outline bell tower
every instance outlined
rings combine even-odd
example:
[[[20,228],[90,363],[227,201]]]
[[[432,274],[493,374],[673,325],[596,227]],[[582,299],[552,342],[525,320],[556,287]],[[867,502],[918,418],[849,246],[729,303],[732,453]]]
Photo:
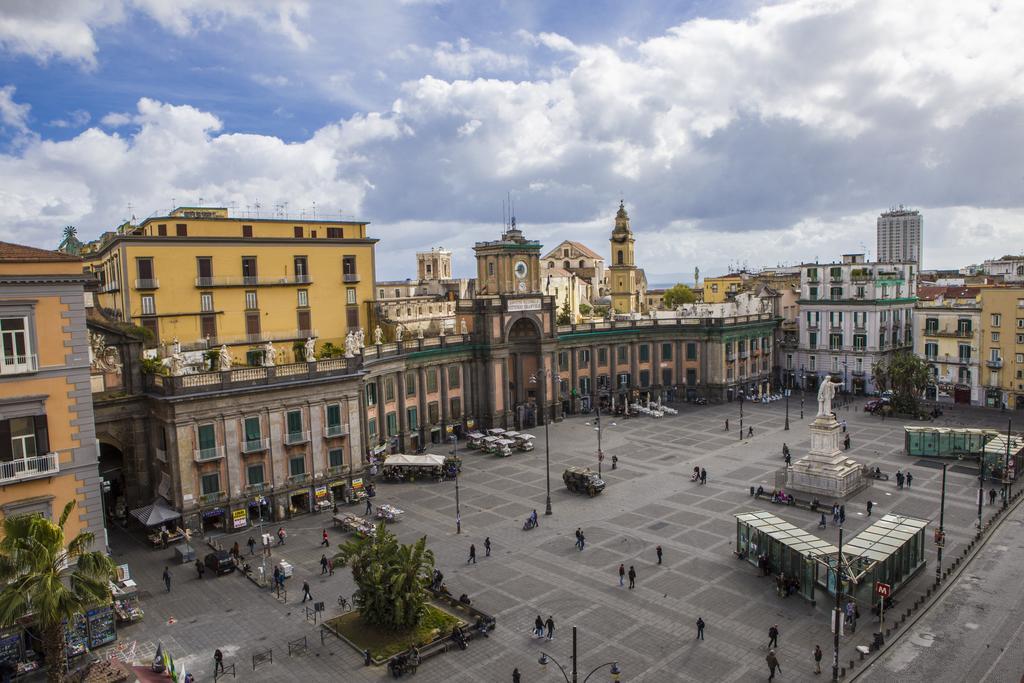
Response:
[[[615,218],[615,224],[610,238],[611,256],[609,271],[609,281],[613,312],[620,314],[637,313],[640,309],[636,294],[638,285],[634,249],[634,238],[630,227],[629,218],[624,206],[624,202],[620,201],[620,205]]]
[[[528,240],[517,226],[514,215],[498,241],[476,243],[474,250],[476,254],[478,270],[477,281],[477,295],[520,295],[540,293],[540,267],[539,262],[541,247],[539,242]]]

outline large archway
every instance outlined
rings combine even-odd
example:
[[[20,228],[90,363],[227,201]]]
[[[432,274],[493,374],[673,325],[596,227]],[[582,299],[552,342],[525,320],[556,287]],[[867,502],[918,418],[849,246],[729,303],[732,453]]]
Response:
[[[540,389],[538,385],[537,372],[541,365],[541,332],[538,323],[530,317],[522,317],[512,323],[506,336],[509,348],[508,367],[508,390],[509,402],[514,408],[514,418],[516,427],[522,429],[535,425],[537,421],[537,408],[540,397]]]
[[[108,520],[123,518],[126,504],[126,475],[125,456],[120,446],[102,439],[99,444],[99,456],[98,463],[101,480],[108,483],[103,486],[103,502]]]

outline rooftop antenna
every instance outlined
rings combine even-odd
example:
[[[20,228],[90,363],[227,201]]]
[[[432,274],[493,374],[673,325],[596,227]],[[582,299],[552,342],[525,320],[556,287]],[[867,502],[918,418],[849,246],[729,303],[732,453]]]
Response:
[[[176,198],[172,197],[171,205],[171,209],[168,213],[170,214],[176,207]]]
[[[313,216],[313,220],[317,220],[317,211],[316,202],[315,199],[312,203],[313,207],[312,206]]]
[[[255,205],[255,210],[256,216],[258,219],[259,215],[259,211],[261,206],[258,199],[257,197]]]
[[[199,202],[197,206],[202,207],[204,203],[204,197],[200,196],[198,202]]]

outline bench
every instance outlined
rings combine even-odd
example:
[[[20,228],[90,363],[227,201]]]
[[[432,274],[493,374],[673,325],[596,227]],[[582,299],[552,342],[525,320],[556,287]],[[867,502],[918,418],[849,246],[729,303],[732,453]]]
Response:
[[[860,659],[863,660],[870,652],[870,647],[863,645],[859,645],[854,648],[860,653]]]
[[[826,509],[824,505],[819,501],[819,506],[815,509],[812,504],[812,500],[803,499],[793,496],[793,502],[785,504],[816,512]],[[776,492],[776,489],[766,489],[760,494],[757,493],[755,487],[750,487],[754,491],[752,495],[756,498],[764,498],[770,501]],[[787,493],[787,497],[793,494]]]

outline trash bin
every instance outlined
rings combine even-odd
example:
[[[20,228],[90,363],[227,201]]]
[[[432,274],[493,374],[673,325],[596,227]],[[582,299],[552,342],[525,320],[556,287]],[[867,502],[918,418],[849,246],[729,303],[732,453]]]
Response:
[[[884,637],[883,633],[879,632],[875,632],[873,635],[872,649],[877,650],[884,645]]]

